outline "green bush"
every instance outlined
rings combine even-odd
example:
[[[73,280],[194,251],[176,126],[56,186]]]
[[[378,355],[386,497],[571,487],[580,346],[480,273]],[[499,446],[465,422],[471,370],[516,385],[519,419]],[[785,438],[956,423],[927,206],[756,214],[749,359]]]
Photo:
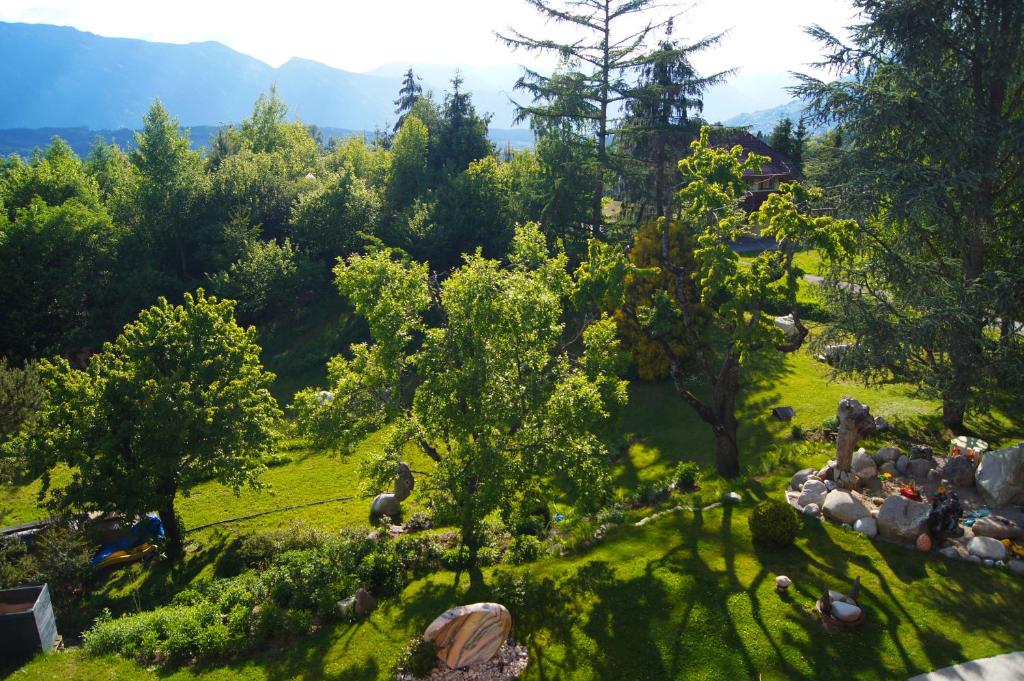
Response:
[[[541,541],[536,537],[529,535],[522,535],[514,538],[507,548],[506,555],[507,561],[516,564],[521,564],[534,561],[540,556],[542,547]]]
[[[458,571],[466,569],[470,567],[470,553],[468,547],[464,546],[458,546],[443,551],[441,558],[441,563],[446,569]]]
[[[839,419],[837,415],[826,418],[822,422],[820,427],[824,430],[837,430],[839,426]]]
[[[395,540],[395,549],[405,570],[417,574],[423,574],[440,568],[444,547],[433,537],[404,535]]]
[[[364,558],[357,569],[357,574],[364,587],[377,596],[384,597],[396,594],[405,586],[405,572],[401,558],[393,542],[387,541],[378,544],[373,551]]]
[[[430,529],[433,525],[432,515],[424,511],[418,511],[411,514],[405,524],[406,531],[415,532]]]
[[[426,678],[437,667],[439,660],[437,656],[438,648],[434,642],[417,637],[409,642],[399,659],[397,666],[398,670],[410,674],[416,678]]]
[[[798,529],[798,519],[796,511],[788,504],[782,501],[774,499],[766,499],[757,505],[747,520],[754,541],[765,545],[781,547],[790,545],[794,542]]]
[[[696,462],[688,461],[683,461],[678,464],[675,470],[674,477],[675,487],[680,490],[690,490],[695,489],[699,473],[699,466]]]

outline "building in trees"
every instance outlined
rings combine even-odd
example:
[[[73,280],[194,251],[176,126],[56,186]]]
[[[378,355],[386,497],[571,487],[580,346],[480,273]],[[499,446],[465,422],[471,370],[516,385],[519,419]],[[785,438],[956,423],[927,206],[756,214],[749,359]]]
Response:
[[[728,149],[738,145],[743,149],[742,159],[754,154],[768,159],[758,167],[744,169],[743,178],[748,190],[742,201],[742,208],[749,213],[758,210],[768,196],[778,191],[782,184],[804,180],[795,163],[787,154],[771,146],[763,140],[742,129],[716,128],[711,131],[711,146],[715,148]]]

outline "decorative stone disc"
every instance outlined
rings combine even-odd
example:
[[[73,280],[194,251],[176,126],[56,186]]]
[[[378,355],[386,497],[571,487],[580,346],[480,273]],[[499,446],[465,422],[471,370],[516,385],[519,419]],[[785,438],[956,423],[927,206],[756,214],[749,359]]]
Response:
[[[512,625],[511,615],[505,607],[496,603],[478,603],[450,609],[434,620],[427,628],[423,635],[423,640],[432,641],[438,646],[438,657],[451,669],[473,666],[487,661],[495,655],[508,636]]]

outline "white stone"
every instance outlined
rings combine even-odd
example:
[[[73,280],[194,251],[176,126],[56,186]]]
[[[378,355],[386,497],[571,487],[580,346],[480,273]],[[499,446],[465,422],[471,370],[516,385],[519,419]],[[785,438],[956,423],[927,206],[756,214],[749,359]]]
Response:
[[[854,622],[860,619],[862,612],[858,606],[840,601],[832,603],[832,608],[831,613],[837,620],[848,622]]]
[[[833,521],[840,523],[853,523],[861,518],[870,516],[870,512],[863,503],[851,495],[848,491],[836,489],[829,492],[825,499],[822,509],[824,514]]]
[[[931,508],[929,504],[911,500],[899,495],[892,495],[885,500],[879,510],[877,517],[878,532],[882,537],[909,543],[916,542],[918,536],[926,530],[927,518]]]
[[[984,560],[989,560],[993,561],[1005,559],[1007,552],[1005,547],[1000,541],[990,537],[981,537],[975,536],[968,541],[967,548],[970,553]]]
[[[737,492],[730,492],[723,495],[723,501],[732,502],[736,503],[742,500],[742,496]]]
[[[1013,572],[1016,574],[1024,576],[1024,560],[1015,559],[1008,561],[1007,566],[1011,572]]]
[[[801,507],[811,504],[821,505],[828,492],[826,484],[816,479],[809,479],[803,485],[800,495],[797,500],[797,504]]]
[[[793,490],[801,490],[808,477],[815,473],[817,469],[811,468],[806,468],[795,473],[791,480],[790,488]]]
[[[789,577],[784,575],[781,575],[776,578],[776,587],[782,589],[786,589],[791,585],[792,581]]]
[[[811,503],[803,507],[803,514],[810,516],[817,516],[820,512],[820,506],[815,503]]]
[[[794,317],[790,314],[785,316],[775,317],[775,325],[782,330],[786,336],[794,336],[799,334],[799,330],[797,327]]]
[[[856,521],[853,526],[854,530],[874,539],[878,532],[876,518],[870,517],[861,518]]]
[[[1024,503],[1024,448],[1014,447],[1000,450],[985,452],[976,471],[976,486],[989,503],[996,506],[1003,506],[1014,503]]]
[[[829,597],[832,602],[844,602],[850,604],[855,604],[854,601],[845,594],[832,589],[828,590]]]

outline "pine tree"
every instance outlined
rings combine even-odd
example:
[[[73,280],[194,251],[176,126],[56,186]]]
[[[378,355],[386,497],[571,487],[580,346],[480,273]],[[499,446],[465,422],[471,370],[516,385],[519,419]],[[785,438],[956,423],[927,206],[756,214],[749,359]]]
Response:
[[[421,79],[415,75],[411,66],[404,75],[402,85],[399,91],[399,97],[394,101],[395,107],[395,113],[398,117],[392,132],[396,133],[400,130],[405,119],[415,103],[422,96],[422,87],[419,82]]]
[[[648,38],[668,25],[678,13],[659,21],[649,22],[637,31],[635,26],[646,14],[663,7],[657,0],[526,0],[547,20],[559,24],[567,24],[585,35],[567,42],[527,36],[512,28],[505,34],[497,33],[498,38],[511,48],[553,55],[562,59],[563,69],[549,77],[526,68],[514,87],[527,93],[533,100],[527,105],[516,104],[518,121],[539,119],[569,121],[574,125],[585,124],[596,137],[596,151],[599,168],[610,169],[614,166],[609,150],[610,139],[615,131],[611,117],[615,107],[634,96],[636,89],[636,71],[653,60],[648,50]],[[592,228],[599,229],[602,223],[603,172],[595,173],[591,200]]]

